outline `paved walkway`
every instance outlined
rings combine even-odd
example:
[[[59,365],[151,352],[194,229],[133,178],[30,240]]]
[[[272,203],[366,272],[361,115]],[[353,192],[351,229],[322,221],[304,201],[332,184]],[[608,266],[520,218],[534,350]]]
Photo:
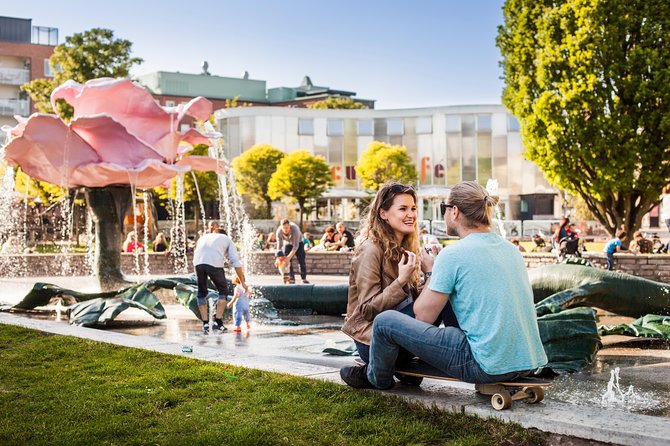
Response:
[[[0,323],[16,325],[51,333],[82,338],[134,348],[139,348],[172,355],[187,356],[203,360],[341,383],[338,372],[340,367],[352,363],[352,357],[327,356],[320,353],[324,347],[347,343],[348,339],[339,330],[324,328],[323,323],[318,330],[303,326],[294,327],[253,325],[251,335],[228,333],[205,336],[200,333],[198,323],[186,310],[176,306],[167,306],[168,320],[155,323],[155,329],[151,328],[153,323],[129,325],[128,331],[136,334],[72,326],[62,321],[38,319],[7,313],[0,313]],[[509,410],[498,412],[491,408],[488,398],[475,394],[473,385],[426,380],[420,388],[398,385],[387,393],[451,411],[465,412],[483,417],[494,417],[518,423],[523,426],[557,434],[609,443],[627,445],[670,445],[670,421],[667,419],[607,409],[557,402],[550,399],[536,405],[517,403]],[[193,353],[183,353],[181,347],[186,343],[193,346]]]

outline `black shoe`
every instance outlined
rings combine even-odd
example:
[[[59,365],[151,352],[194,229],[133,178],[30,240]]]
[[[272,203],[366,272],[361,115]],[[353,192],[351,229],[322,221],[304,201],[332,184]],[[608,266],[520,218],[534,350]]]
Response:
[[[347,384],[352,387],[357,388],[375,388],[369,381],[367,377],[367,364],[362,366],[352,366],[344,367],[340,369],[340,375],[342,380]]]
[[[219,332],[223,332],[227,331],[227,328],[221,323],[219,323],[215,321],[212,325],[212,331]]]
[[[203,331],[205,335],[209,334],[209,331],[210,327],[208,323],[204,323],[203,326]]]
[[[406,375],[399,373],[394,373],[395,378],[399,381],[405,385],[410,386],[420,386],[423,380],[423,377]]]

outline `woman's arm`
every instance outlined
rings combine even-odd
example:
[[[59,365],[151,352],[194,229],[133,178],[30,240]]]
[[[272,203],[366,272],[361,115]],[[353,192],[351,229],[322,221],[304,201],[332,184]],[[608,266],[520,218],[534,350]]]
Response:
[[[391,271],[383,272],[382,267],[383,255],[380,247],[368,243],[359,253],[352,263],[352,272],[355,276],[360,312],[366,320],[372,321],[376,315],[384,311],[395,307],[407,297],[407,293],[403,288],[408,278],[396,279],[383,289],[383,274],[393,275]]]

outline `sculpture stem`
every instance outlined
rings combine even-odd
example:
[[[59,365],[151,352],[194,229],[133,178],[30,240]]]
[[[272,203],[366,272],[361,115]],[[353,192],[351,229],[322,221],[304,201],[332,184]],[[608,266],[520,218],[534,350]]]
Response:
[[[95,225],[95,235],[96,239],[95,248],[94,274],[98,281],[102,291],[112,290],[129,285],[121,270],[121,260],[123,221],[131,196],[131,186],[109,186],[99,188],[85,188],[85,197]]]

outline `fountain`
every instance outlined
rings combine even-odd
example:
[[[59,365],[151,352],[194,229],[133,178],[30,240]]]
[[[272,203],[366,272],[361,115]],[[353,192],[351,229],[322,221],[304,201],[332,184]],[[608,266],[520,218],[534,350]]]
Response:
[[[16,127],[9,129],[9,142],[3,149],[0,157],[11,166],[18,166],[31,177],[67,188],[83,188],[95,231],[94,273],[102,290],[114,289],[127,284],[120,267],[121,236],[123,227],[123,217],[136,188],[148,188],[158,186],[193,169],[221,173],[225,172],[225,163],[215,158],[203,156],[187,156],[193,144],[212,145],[212,140],[221,136],[214,132],[204,133],[193,128],[183,132],[178,130],[180,123],[187,114],[199,120],[207,120],[212,112],[212,103],[206,99],[199,97],[176,107],[162,107],[156,104],[150,93],[128,79],[103,78],[91,80],[82,85],[70,80],[53,91],[51,98],[52,104],[62,98],[74,108],[73,120],[68,123],[54,115],[34,114],[27,119],[21,119]]]

